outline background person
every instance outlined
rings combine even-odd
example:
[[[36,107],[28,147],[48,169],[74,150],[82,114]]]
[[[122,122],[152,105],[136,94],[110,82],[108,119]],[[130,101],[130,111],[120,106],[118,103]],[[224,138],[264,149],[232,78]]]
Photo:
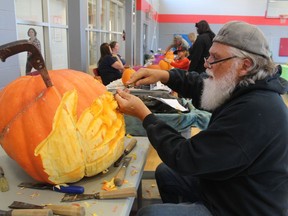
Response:
[[[166,54],[170,49],[174,48],[175,51],[178,47],[186,47],[188,50],[189,46],[189,45],[187,41],[180,35],[175,35],[173,39],[173,43],[168,46],[165,50],[164,54]]]
[[[202,20],[195,24],[195,25],[198,35],[191,49],[189,49],[189,54],[188,58],[190,61],[189,71],[195,71],[199,73],[203,72],[205,71],[204,62],[204,58],[209,56],[209,50],[212,44],[212,41],[215,35],[213,31],[210,28],[209,24],[204,20]]]
[[[165,58],[164,57],[164,61],[168,62],[169,64],[175,68],[182,69],[187,71],[189,67],[190,62],[188,58],[187,57],[187,49],[188,48],[180,46],[182,47],[178,47],[176,51],[174,51],[174,55],[175,54],[178,56],[173,60]]]
[[[193,32],[192,32],[188,34],[188,39],[190,40],[191,44],[190,48],[188,49],[191,49],[197,37],[197,34]]]
[[[37,38],[37,33],[35,29],[33,28],[29,28],[27,32],[27,34],[29,37],[28,41],[37,47],[41,53],[41,46],[40,42]],[[32,66],[30,63],[29,58],[30,57],[32,53],[28,52],[27,55],[26,69],[25,72],[26,70],[26,75],[28,75],[31,71],[33,67]]]
[[[110,46],[112,51],[112,55],[115,56],[117,55],[122,62],[123,65],[127,64],[126,63],[125,59],[121,57],[119,53],[120,47],[119,43],[117,41],[113,41],[109,44]]]
[[[124,69],[124,67],[121,60],[120,59],[117,55],[113,56],[112,51],[108,43],[105,43],[101,44],[100,49],[101,56],[98,62],[98,72],[104,85],[108,85],[109,83],[122,77],[122,73]]]
[[[256,215],[267,216],[288,214],[288,109],[280,95],[288,92],[288,83],[280,77],[277,68],[270,57],[269,46],[262,32],[256,26],[243,22],[234,21],[224,25],[215,38],[205,63],[206,73],[188,72],[178,69],[173,69],[169,71],[146,69],[139,69],[128,82],[137,85],[149,84],[160,81],[185,97],[190,97],[195,107],[212,111],[212,115],[207,129],[202,131],[190,139],[186,139],[170,126],[156,117],[144,104],[140,99],[120,89],[115,96],[121,112],[134,116],[143,121],[143,126],[146,130],[149,140],[164,163],[158,166],[155,175],[162,200],[166,204],[151,205],[143,208],[138,212],[138,216],[147,216],[178,215],[182,216],[195,215],[209,216],[214,215]]]

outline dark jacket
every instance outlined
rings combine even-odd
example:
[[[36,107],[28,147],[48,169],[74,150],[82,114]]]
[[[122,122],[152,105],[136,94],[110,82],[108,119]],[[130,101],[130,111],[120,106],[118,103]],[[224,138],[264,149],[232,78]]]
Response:
[[[197,38],[193,45],[189,49],[189,54],[188,58],[190,61],[189,71],[195,71],[199,73],[204,72],[205,72],[204,61],[204,57],[208,57],[209,55],[209,50],[212,45],[212,41],[215,35],[214,33],[210,32],[205,32],[207,33],[203,33],[197,36]]]
[[[143,122],[143,126],[147,131],[147,135],[151,143],[157,151],[161,159],[171,168],[184,175],[193,175],[199,178],[203,202],[214,216],[250,216],[254,215],[269,216],[288,215],[288,110],[280,95],[287,91],[287,82],[280,84],[279,77],[275,76],[258,81],[254,84],[246,87],[238,87],[233,93],[231,98],[213,112],[208,128],[189,139],[183,138],[172,128],[152,114],[148,115]],[[177,69],[172,69],[170,75],[168,86],[185,97],[190,96],[194,104],[198,105],[202,89],[202,74],[187,72]]]

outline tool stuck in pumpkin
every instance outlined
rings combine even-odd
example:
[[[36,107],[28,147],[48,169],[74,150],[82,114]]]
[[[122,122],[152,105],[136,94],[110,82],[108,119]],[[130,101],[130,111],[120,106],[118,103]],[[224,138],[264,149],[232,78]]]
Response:
[[[5,176],[4,177],[4,172],[2,167],[0,165],[0,188],[1,192],[5,192],[9,190],[9,185],[7,180]]]
[[[83,206],[67,205],[55,205],[51,204],[47,205],[36,205],[28,203],[15,201],[9,206],[9,208],[14,209],[50,209],[54,212],[52,213],[57,215],[74,216],[85,216],[85,209]]]
[[[135,187],[128,187],[130,188],[125,188],[117,190],[107,191],[102,191],[92,194],[65,194],[61,201],[62,202],[70,202],[86,200],[91,199],[119,199],[131,197],[136,197],[137,192]]]
[[[79,194],[85,193],[84,192],[84,187],[80,186],[64,185],[52,185],[45,183],[37,183],[27,182],[23,182],[19,184],[18,187],[30,188],[44,190],[51,190],[64,193]]]

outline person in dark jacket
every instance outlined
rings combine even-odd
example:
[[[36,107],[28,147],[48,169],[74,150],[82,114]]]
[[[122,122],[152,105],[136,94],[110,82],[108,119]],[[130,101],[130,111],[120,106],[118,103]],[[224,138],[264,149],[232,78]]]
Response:
[[[262,32],[259,28],[244,22],[233,21],[225,24],[213,40],[213,44],[209,51],[210,55],[205,62],[206,73],[189,72],[179,69],[173,69],[169,71],[148,69],[139,69],[128,82],[137,85],[145,85],[159,81],[185,97],[191,97],[194,105],[199,108],[211,111],[212,115],[207,129],[188,139],[184,138],[174,129],[166,123],[158,119],[144,104],[141,100],[128,92],[119,89],[115,96],[121,112],[134,116],[143,121],[143,126],[146,130],[149,140],[164,163],[160,164],[156,170],[155,175],[162,200],[165,204],[150,205],[138,211],[138,216],[188,215],[215,216],[248,216],[255,215],[268,216],[275,215],[288,216],[288,109],[280,95],[288,92],[288,83],[279,76],[279,71],[271,59],[268,43]]]
[[[195,71],[199,73],[205,72],[204,62],[204,58],[209,56],[209,50],[212,44],[212,41],[215,35],[213,31],[210,28],[209,24],[204,20],[202,20],[195,24],[195,25],[198,35],[195,41],[191,47],[189,49],[189,54],[188,58],[190,61],[189,70],[187,71]]]

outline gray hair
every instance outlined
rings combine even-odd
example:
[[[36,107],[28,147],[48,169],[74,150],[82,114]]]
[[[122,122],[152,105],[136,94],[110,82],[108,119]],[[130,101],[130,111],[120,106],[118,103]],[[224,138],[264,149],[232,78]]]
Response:
[[[252,65],[249,69],[248,73],[244,76],[242,78],[240,82],[239,83],[240,86],[246,86],[250,84],[254,84],[256,80],[260,80],[273,75],[277,72],[277,69],[275,64],[271,58],[266,58],[262,56],[250,53],[239,49],[234,47],[229,47],[229,52],[233,55],[234,55],[243,59],[246,58],[251,60],[252,64]]]

